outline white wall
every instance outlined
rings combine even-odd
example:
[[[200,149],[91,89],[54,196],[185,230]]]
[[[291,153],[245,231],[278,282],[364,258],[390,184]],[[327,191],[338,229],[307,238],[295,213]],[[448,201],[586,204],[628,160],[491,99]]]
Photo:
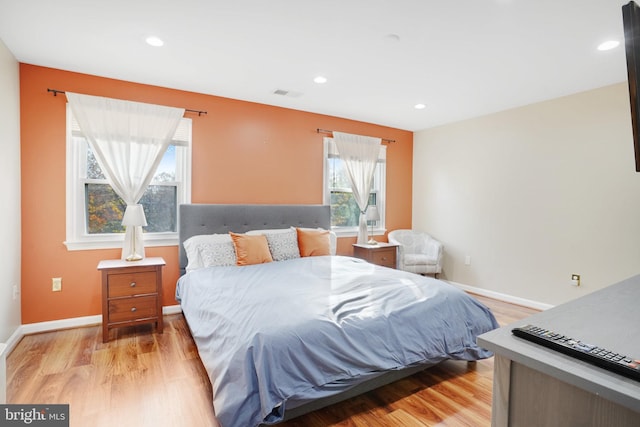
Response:
[[[0,343],[5,342],[20,327],[21,319],[20,297],[13,299],[13,285],[20,286],[21,240],[21,232],[20,161],[19,80],[19,64],[0,39],[0,152],[0,193],[2,197],[2,207],[0,211],[0,286]],[[5,391],[4,346],[0,344],[0,402],[4,401]]]
[[[632,134],[627,83],[623,82],[599,89],[419,132],[414,136],[413,227],[430,232],[445,245],[444,278],[486,290],[554,306],[640,273],[640,174],[635,172]],[[571,273],[580,274],[582,285],[578,288],[570,286]],[[467,254],[471,259],[471,265],[463,265]]]

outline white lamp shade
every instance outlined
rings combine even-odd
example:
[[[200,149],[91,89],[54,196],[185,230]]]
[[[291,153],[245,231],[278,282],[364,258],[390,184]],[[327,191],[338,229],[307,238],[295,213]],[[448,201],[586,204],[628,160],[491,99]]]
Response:
[[[146,226],[147,224],[146,217],[144,213],[143,206],[140,204],[136,204],[134,205],[128,205],[123,216],[122,225],[127,226]]]
[[[376,221],[380,219],[379,211],[378,210],[377,206],[370,206],[367,208],[366,215],[366,219],[369,221]]]

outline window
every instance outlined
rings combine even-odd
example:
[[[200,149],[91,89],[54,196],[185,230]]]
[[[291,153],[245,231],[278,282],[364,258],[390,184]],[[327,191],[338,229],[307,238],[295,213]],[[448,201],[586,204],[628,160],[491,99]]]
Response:
[[[67,239],[65,243],[69,250],[112,248],[121,248],[124,234],[124,228],[121,223],[126,204],[112,189],[101,170],[87,141],[83,135],[68,106],[67,107]],[[144,229],[146,246],[178,245],[177,226],[177,209],[179,204],[190,202],[191,186],[191,119],[182,119],[171,144],[164,155],[153,179],[139,203],[143,205],[148,224]]]
[[[353,196],[350,182],[344,162],[340,159],[333,138],[324,138],[324,203],[331,205],[331,220],[332,230],[341,236],[356,236],[358,232],[358,224],[360,211]],[[385,233],[385,193],[386,171],[386,146],[381,146],[380,155],[373,179],[371,191],[369,195],[369,204],[377,206],[380,214],[380,221],[368,221],[368,226],[373,228],[374,234],[381,235]]]

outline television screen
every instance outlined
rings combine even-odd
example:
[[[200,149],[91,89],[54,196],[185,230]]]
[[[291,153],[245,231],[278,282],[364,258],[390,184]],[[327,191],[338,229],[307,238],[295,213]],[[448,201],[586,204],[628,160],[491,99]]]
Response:
[[[640,131],[638,127],[640,124],[638,114],[640,114],[640,100],[638,97],[638,87],[640,84],[638,70],[640,66],[640,7],[633,1],[631,1],[622,7],[623,21],[628,78],[634,146],[636,172],[640,172]]]

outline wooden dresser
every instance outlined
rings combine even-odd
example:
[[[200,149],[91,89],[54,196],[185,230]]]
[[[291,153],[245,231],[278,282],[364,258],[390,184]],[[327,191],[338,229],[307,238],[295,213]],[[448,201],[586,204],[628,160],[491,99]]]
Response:
[[[361,244],[353,244],[354,253],[354,257],[362,259],[374,264],[391,268],[396,268],[397,258],[397,249],[398,245],[383,242],[379,242],[377,245]]]
[[[162,269],[166,262],[160,257],[152,257],[137,261],[113,260],[101,260],[97,267],[102,273],[102,294],[103,342],[107,342],[109,338],[109,329],[146,323],[156,323],[156,332],[163,333],[162,300]]]

